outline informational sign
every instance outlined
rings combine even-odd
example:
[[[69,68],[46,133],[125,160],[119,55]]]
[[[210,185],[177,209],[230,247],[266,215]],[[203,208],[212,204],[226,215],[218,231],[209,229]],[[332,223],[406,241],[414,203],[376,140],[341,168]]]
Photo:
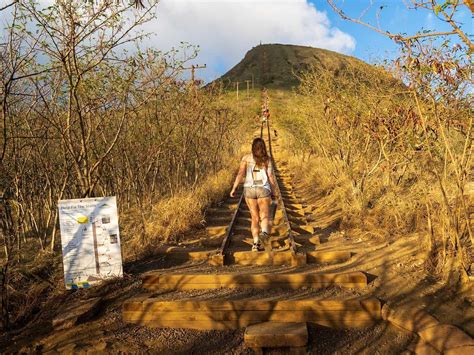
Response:
[[[91,198],[67,200],[62,200],[58,203],[63,259],[65,283],[67,289],[86,288],[95,283],[104,279],[114,277],[122,277],[123,273],[117,209],[115,197],[104,197],[100,198]]]

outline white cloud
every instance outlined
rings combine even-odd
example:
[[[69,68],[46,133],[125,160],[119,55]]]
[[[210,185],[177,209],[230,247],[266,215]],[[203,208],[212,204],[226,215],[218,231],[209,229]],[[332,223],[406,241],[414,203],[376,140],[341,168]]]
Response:
[[[240,61],[248,50],[260,43],[278,43],[304,45],[328,49],[344,53],[351,53],[355,48],[355,38],[331,25],[326,13],[319,10],[307,0],[161,0],[157,7],[157,18],[145,25],[142,30],[155,34],[143,44],[165,51],[178,46],[181,41],[200,46],[200,54],[193,63],[207,63],[207,69],[198,72],[198,76],[208,81],[219,77]],[[43,7],[55,2],[54,0],[38,0]]]
[[[349,53],[355,49],[355,39],[349,35],[332,26],[326,14],[318,10],[306,0],[241,0],[237,1],[227,0],[161,0],[158,6],[157,13],[157,19],[146,25],[145,30],[157,34],[145,43],[163,50],[167,50],[183,41],[200,46],[201,50],[196,63],[205,63],[209,66],[205,73],[200,75],[208,80],[213,79],[228,70],[240,60],[248,50],[260,43],[279,43],[304,45],[329,49],[340,52]]]

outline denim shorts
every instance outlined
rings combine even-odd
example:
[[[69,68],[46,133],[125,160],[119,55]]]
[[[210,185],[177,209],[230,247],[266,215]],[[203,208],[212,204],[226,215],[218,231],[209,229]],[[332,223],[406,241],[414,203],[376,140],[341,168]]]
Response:
[[[244,198],[255,199],[268,197],[271,195],[271,191],[268,189],[262,186],[258,186],[256,187],[245,187],[244,190]]]

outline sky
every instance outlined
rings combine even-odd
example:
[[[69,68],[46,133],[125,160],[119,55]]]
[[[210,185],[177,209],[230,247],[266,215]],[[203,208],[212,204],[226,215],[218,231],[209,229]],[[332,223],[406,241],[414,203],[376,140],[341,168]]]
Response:
[[[161,0],[157,13],[158,18],[147,25],[146,30],[155,33],[148,42],[160,49],[166,50],[184,41],[200,46],[200,52],[193,64],[206,64],[207,68],[196,74],[207,82],[225,73],[242,59],[247,51],[260,43],[278,43],[304,45],[323,48],[354,56],[371,63],[380,61],[384,58],[392,58],[396,55],[398,47],[388,38],[360,25],[341,19],[324,0]],[[376,12],[383,6],[379,19],[381,27],[393,33],[399,32],[413,34],[422,29],[435,30],[447,30],[449,25],[441,21],[431,12],[420,10],[408,10],[404,0],[336,0],[346,13],[357,17],[368,8],[363,18],[376,24],[377,20]],[[470,11],[466,8],[457,17],[464,22],[465,29],[472,33],[472,20]]]
[[[243,58],[246,52],[259,44],[277,43],[303,45],[328,49],[354,56],[370,63],[380,62],[385,58],[395,58],[398,49],[397,45],[386,37],[358,24],[340,18],[329,5],[326,0],[160,0],[156,12],[157,18],[146,24],[143,30],[152,34],[142,45],[166,51],[179,46],[181,41],[199,46],[199,56],[189,64],[206,64],[208,68],[197,71],[197,77],[207,82],[217,78],[229,70]],[[334,0],[348,16],[357,17],[364,13],[362,20],[377,24],[377,12],[383,7],[378,18],[381,27],[393,33],[404,33],[411,35],[423,29],[440,31],[451,30],[449,25],[440,20],[430,11],[408,9],[406,4],[411,0]],[[466,7],[462,5],[462,9],[456,19],[462,22],[465,32],[472,34],[472,14]],[[37,0],[43,5],[48,6],[53,0]],[[6,1],[0,0],[0,5]]]

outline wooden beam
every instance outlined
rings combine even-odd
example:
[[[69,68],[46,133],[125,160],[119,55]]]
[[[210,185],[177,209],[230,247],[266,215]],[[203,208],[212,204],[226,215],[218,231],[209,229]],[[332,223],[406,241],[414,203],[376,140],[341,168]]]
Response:
[[[206,301],[158,301],[150,298],[145,300],[125,302],[123,306],[123,315],[124,321],[153,327],[166,327],[200,329],[236,329],[257,323],[269,321],[286,322],[311,322],[335,328],[367,327],[376,323],[381,319],[381,306],[380,301],[374,298],[355,300],[317,300],[313,299],[274,301],[264,300],[224,301],[220,300]]]
[[[276,274],[272,273],[266,274],[171,274],[149,273],[143,277],[143,287],[151,290],[168,289],[179,290],[202,289],[231,288],[251,288],[264,289],[277,288],[298,289],[303,287],[314,288],[318,288],[327,287],[335,285],[350,288],[358,288],[367,286],[367,276],[361,272],[349,272],[347,273],[307,273],[285,274]]]

